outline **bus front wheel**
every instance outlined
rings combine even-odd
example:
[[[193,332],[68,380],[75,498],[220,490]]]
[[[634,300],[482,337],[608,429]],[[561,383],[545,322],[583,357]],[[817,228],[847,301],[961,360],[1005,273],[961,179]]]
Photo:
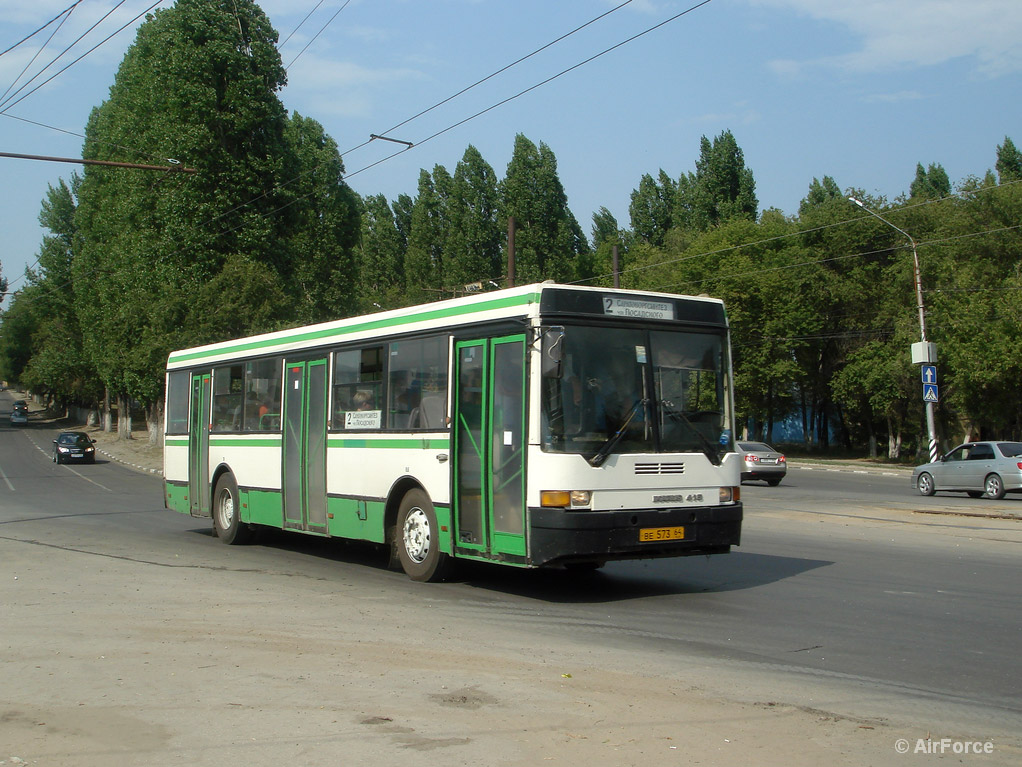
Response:
[[[414,489],[406,493],[401,502],[398,513],[395,545],[402,568],[413,581],[434,582],[443,580],[450,566],[450,557],[439,549],[439,529],[434,508],[427,494],[420,489]]]
[[[244,544],[251,538],[251,532],[249,526],[240,520],[240,499],[236,482],[232,474],[226,472],[218,479],[214,490],[212,516],[216,535],[224,544]]]

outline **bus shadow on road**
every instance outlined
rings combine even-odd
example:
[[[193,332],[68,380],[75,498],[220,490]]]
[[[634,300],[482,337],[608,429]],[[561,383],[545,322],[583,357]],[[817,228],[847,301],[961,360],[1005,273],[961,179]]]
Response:
[[[661,596],[730,592],[751,589],[799,576],[816,569],[831,565],[833,561],[746,552],[734,552],[724,555],[610,562],[601,570],[583,571],[559,568],[521,569],[482,562],[459,560],[446,581],[450,584],[553,603],[607,603]],[[381,544],[304,536],[272,529],[262,529],[250,545],[390,573],[397,579],[407,578],[402,572],[389,566],[388,552]],[[210,527],[192,531],[207,536],[213,535]],[[432,584],[423,584],[423,588],[434,588]]]
[[[608,563],[602,570],[583,572],[559,569],[519,570],[478,563],[463,563],[452,580],[477,588],[555,603],[604,603],[639,599],[655,596],[729,592],[750,589],[798,576],[810,571],[833,564],[832,561],[762,554],[734,552],[725,556],[624,561]]]

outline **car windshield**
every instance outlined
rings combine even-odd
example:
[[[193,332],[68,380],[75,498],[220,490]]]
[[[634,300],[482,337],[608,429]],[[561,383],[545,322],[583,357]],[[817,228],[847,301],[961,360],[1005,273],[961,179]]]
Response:
[[[776,452],[770,446],[764,443],[757,443],[743,442],[739,444],[740,449],[746,452]]]
[[[90,445],[90,439],[84,434],[79,434],[69,433],[67,434],[61,434],[58,438],[58,444],[66,446],[75,446],[84,447]]]
[[[728,390],[728,364],[725,337],[721,332],[704,333],[621,328],[567,326],[559,343],[563,343],[561,377],[543,379],[543,448],[551,452],[581,453],[591,459],[603,453],[676,452],[702,452],[716,463],[731,444],[731,417]]]

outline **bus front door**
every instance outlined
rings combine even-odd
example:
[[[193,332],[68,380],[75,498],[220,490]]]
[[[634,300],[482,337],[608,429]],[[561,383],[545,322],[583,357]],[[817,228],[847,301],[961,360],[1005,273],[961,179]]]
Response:
[[[524,528],[525,512],[525,335],[457,342],[454,445],[454,507],[457,548],[478,552],[491,558],[524,557],[526,552]]]
[[[188,439],[189,483],[188,493],[190,506],[190,515],[200,517],[210,517],[209,437],[210,431],[211,384],[211,373],[205,372],[192,375],[189,435]]]
[[[285,528],[326,534],[327,530],[326,471],[327,397],[327,360],[285,361],[285,387],[283,409],[283,499]]]

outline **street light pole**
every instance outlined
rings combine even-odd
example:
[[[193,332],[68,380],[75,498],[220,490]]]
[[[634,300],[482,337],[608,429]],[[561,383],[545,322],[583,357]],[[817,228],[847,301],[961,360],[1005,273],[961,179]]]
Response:
[[[862,201],[854,197],[848,197],[848,200],[906,237],[910,243],[913,257],[914,280],[921,340],[923,348],[927,348],[927,341],[925,315],[919,260],[915,241],[909,234],[866,206]],[[930,461],[933,462],[937,460],[937,444],[935,427],[934,404],[932,399],[925,402],[929,445],[928,445]],[[927,359],[923,362],[936,363],[935,359]]]

